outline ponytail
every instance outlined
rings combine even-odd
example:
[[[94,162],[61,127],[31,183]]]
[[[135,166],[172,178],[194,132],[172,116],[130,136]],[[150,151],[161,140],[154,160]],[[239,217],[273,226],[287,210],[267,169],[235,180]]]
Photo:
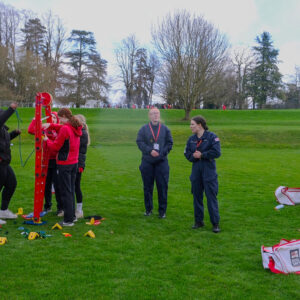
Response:
[[[74,116],[72,114],[71,110],[68,108],[63,108],[59,110],[57,114],[58,114],[59,117],[63,117],[67,118],[69,123],[74,127],[76,128],[80,126],[82,126],[82,124],[79,119],[78,119]]]
[[[199,115],[200,116],[196,116],[191,119],[199,125],[200,124],[204,130],[208,130],[208,125],[207,127],[206,120],[203,118],[205,117],[203,117]]]

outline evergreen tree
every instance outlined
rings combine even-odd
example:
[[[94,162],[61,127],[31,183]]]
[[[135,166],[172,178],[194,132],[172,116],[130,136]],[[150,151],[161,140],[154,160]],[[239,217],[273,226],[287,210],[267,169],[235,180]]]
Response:
[[[260,107],[261,109],[266,102],[268,97],[275,98],[273,97],[279,96],[279,92],[281,87],[281,80],[282,76],[278,68],[278,59],[277,59],[279,51],[273,47],[273,42],[271,39],[271,35],[267,32],[263,32],[260,37],[257,35],[256,40],[259,46],[252,47],[256,55],[256,65],[253,70],[250,76],[249,81],[249,86],[250,94],[253,99],[253,108],[255,108],[255,104],[258,104],[259,109]]]
[[[101,58],[96,49],[96,42],[93,34],[94,33],[80,30],[73,30],[69,39],[68,40],[72,43],[71,50],[66,53],[67,58],[70,59],[68,63],[73,73],[70,77],[70,82],[66,84],[70,93],[66,96],[74,101],[77,107],[85,103],[88,99],[106,101],[105,93],[108,88],[108,85],[105,81],[107,62]]]

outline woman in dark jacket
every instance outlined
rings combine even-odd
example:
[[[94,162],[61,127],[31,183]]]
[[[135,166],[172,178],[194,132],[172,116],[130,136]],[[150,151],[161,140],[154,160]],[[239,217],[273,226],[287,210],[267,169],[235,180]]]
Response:
[[[211,222],[213,225],[213,232],[216,233],[220,232],[219,221],[220,218],[219,213],[217,197],[218,189],[218,183],[215,159],[221,156],[220,142],[218,137],[213,133],[208,131],[205,119],[201,116],[197,116],[192,118],[190,125],[193,135],[188,139],[184,154],[189,161],[193,163],[192,168],[192,172],[190,177],[192,188],[192,192],[194,200],[194,211],[195,223],[192,228],[196,229],[204,226],[204,221],[203,192],[205,191],[207,200],[207,204]]]
[[[11,159],[11,152],[10,148],[11,140],[18,136],[21,132],[18,130],[11,131],[9,134],[8,130],[9,128],[5,124],[5,123],[15,111],[17,107],[17,103],[11,103],[10,107],[6,111],[0,110],[0,192],[2,189],[2,200],[0,214],[0,224],[4,224],[6,223],[3,219],[13,219],[17,218],[17,215],[11,212],[8,208],[11,199],[17,186],[17,182],[16,177],[13,170],[10,165]]]
[[[76,174],[75,187],[75,193],[77,202],[77,206],[75,214],[77,218],[83,218],[82,200],[81,181],[82,174],[85,168],[86,155],[87,151],[87,147],[90,143],[90,139],[89,134],[88,127],[86,123],[86,120],[84,116],[80,114],[79,114],[75,116],[81,122],[82,126],[82,135],[80,138],[79,156],[78,159],[78,169]]]

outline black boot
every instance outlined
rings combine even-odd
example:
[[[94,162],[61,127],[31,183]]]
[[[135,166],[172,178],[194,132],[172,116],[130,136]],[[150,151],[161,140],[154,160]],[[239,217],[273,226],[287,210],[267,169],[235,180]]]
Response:
[[[192,229],[197,229],[204,226],[204,222],[202,221],[200,222],[195,222],[195,223],[192,227]]]

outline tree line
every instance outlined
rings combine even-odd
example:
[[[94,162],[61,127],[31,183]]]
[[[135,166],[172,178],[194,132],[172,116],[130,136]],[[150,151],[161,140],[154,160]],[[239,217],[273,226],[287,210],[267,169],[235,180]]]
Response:
[[[288,84],[284,84],[278,68],[278,58],[279,50],[274,48],[271,33],[265,32],[255,38],[255,44],[252,48],[232,49],[225,35],[203,17],[182,10],[167,15],[152,28],[152,46],[151,50],[141,46],[134,34],[124,38],[116,48],[114,52],[118,68],[119,79],[124,89],[124,97],[122,101],[129,105],[135,104],[139,106],[152,105],[154,96],[158,97],[168,104],[185,110],[185,119],[189,118],[190,111],[194,108],[218,108],[224,105],[233,109],[262,108],[267,107],[277,100],[278,105],[289,103],[291,107],[298,107],[300,103],[300,94],[299,87],[300,69],[296,68],[294,79]],[[75,29],[68,35],[61,19],[50,12],[39,18],[30,11],[21,11],[0,2],[0,100],[17,100],[22,105],[32,105],[36,91],[49,91],[61,104],[72,103],[78,107],[84,105],[89,99],[105,103],[109,102],[110,83],[107,78],[107,62],[99,53],[93,32]]]
[[[108,102],[107,93],[109,86],[106,80],[107,70],[107,61],[102,58],[96,47],[96,42],[92,32],[81,30],[74,30],[68,35],[61,19],[49,12],[40,19],[30,11],[18,11],[14,7],[0,3],[0,100],[17,100],[21,105],[28,106],[32,105],[36,92],[41,91],[49,92],[62,103],[72,103],[78,107],[90,99]]]

